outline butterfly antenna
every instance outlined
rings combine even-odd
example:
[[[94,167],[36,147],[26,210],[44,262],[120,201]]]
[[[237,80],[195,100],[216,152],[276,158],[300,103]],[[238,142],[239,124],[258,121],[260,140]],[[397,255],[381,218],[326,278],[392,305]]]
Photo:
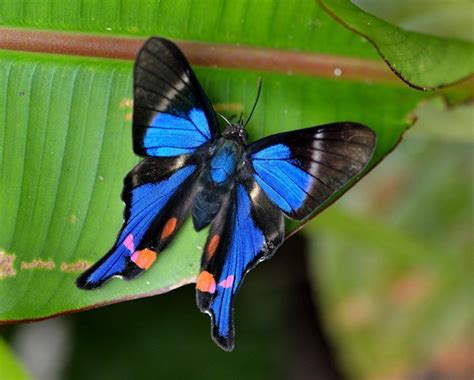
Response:
[[[223,115],[219,113],[217,113],[229,126],[233,124]]]
[[[262,81],[260,77],[258,80],[258,88],[256,98],[254,104],[250,113],[248,117],[246,123],[245,121],[244,128],[245,128],[249,122],[252,116],[258,102],[261,92],[262,85]]]

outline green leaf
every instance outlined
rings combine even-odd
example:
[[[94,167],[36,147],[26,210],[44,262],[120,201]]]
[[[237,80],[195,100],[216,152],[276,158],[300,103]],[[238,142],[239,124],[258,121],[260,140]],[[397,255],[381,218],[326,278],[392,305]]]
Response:
[[[393,71],[401,78],[412,86],[422,89],[432,89],[448,85],[465,79],[474,73],[474,44],[469,42],[456,39],[439,37],[406,30],[391,24],[362,10],[347,0],[318,0],[321,5],[337,20],[350,29],[367,38],[377,49]]]
[[[155,265],[140,278],[131,282],[113,280],[100,290],[85,292],[74,287],[74,280],[82,270],[102,256],[112,245],[121,224],[123,207],[120,197],[123,176],[138,162],[131,149],[131,98],[132,62],[88,57],[5,51],[0,53],[0,203],[0,321],[15,321],[40,318],[139,297],[154,295],[193,281],[198,269],[205,232],[196,233],[188,222],[171,246],[160,255]],[[8,1],[0,3],[0,16],[3,25],[11,27],[47,28],[51,30],[136,35],[157,34],[207,42],[245,43],[249,45],[334,53],[335,68],[352,56],[361,73],[376,55],[371,47],[333,21],[312,2],[263,2],[257,7],[246,1],[232,2],[232,14],[226,11],[231,2],[143,1],[138,8],[135,1],[70,1],[67,5],[46,1]],[[264,83],[261,101],[248,129],[253,140],[271,134],[341,120],[351,120],[367,124],[377,132],[378,144],[371,166],[377,163],[394,148],[411,121],[407,116],[427,95],[397,83],[376,77],[369,80],[360,74],[347,79],[343,72],[330,77],[293,75],[292,71],[285,73],[207,67],[197,69],[197,75],[214,104],[227,113],[250,109],[255,96],[257,79],[261,77]],[[287,14],[295,17],[288,22]]]
[[[0,378],[7,380],[27,380],[31,378],[22,367],[17,359],[11,351],[7,344],[0,338]]]
[[[448,2],[444,0],[387,0],[383,1],[375,0],[355,0],[352,2],[365,11],[390,23],[399,26],[404,29],[421,33],[435,36],[460,39],[474,42],[474,36],[472,33],[472,26],[474,22],[474,3],[469,0],[459,0]]]

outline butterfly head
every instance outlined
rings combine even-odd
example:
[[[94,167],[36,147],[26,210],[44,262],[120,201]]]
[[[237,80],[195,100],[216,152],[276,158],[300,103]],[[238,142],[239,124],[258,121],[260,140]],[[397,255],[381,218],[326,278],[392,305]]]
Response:
[[[245,128],[244,124],[240,121],[234,124],[228,124],[222,133],[222,136],[227,139],[231,139],[236,141],[242,144],[246,143],[248,139],[248,133]]]
[[[258,88],[256,98],[250,113],[246,121],[243,121],[243,111],[241,114],[238,121],[236,123],[232,123],[226,118],[222,115],[219,114],[224,120],[227,124],[225,129],[222,134],[224,138],[228,139],[232,139],[242,144],[246,143],[248,139],[248,132],[246,131],[246,127],[250,120],[254,112],[260,96],[262,84],[260,77],[258,83]]]

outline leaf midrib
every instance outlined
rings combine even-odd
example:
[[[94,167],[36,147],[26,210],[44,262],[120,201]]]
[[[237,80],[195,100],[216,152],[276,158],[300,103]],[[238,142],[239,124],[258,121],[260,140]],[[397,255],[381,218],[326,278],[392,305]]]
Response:
[[[267,48],[260,48],[238,45],[180,41],[175,41],[182,50],[192,64],[204,67],[214,67],[258,71],[332,78],[340,80],[349,80],[374,83],[396,84],[403,85],[382,60],[359,59],[345,56],[301,52],[288,50]],[[0,28],[0,49],[41,53],[94,57],[99,58],[133,60],[146,39],[142,38],[118,37],[84,34],[5,28]]]

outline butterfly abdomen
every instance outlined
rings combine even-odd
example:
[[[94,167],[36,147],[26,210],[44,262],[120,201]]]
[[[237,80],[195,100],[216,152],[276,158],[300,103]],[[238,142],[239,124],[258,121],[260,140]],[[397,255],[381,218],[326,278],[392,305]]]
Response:
[[[198,231],[206,227],[213,219],[220,209],[222,204],[222,195],[224,194],[214,193],[210,194],[204,190],[199,192],[194,200],[192,211],[192,216],[194,228]]]

